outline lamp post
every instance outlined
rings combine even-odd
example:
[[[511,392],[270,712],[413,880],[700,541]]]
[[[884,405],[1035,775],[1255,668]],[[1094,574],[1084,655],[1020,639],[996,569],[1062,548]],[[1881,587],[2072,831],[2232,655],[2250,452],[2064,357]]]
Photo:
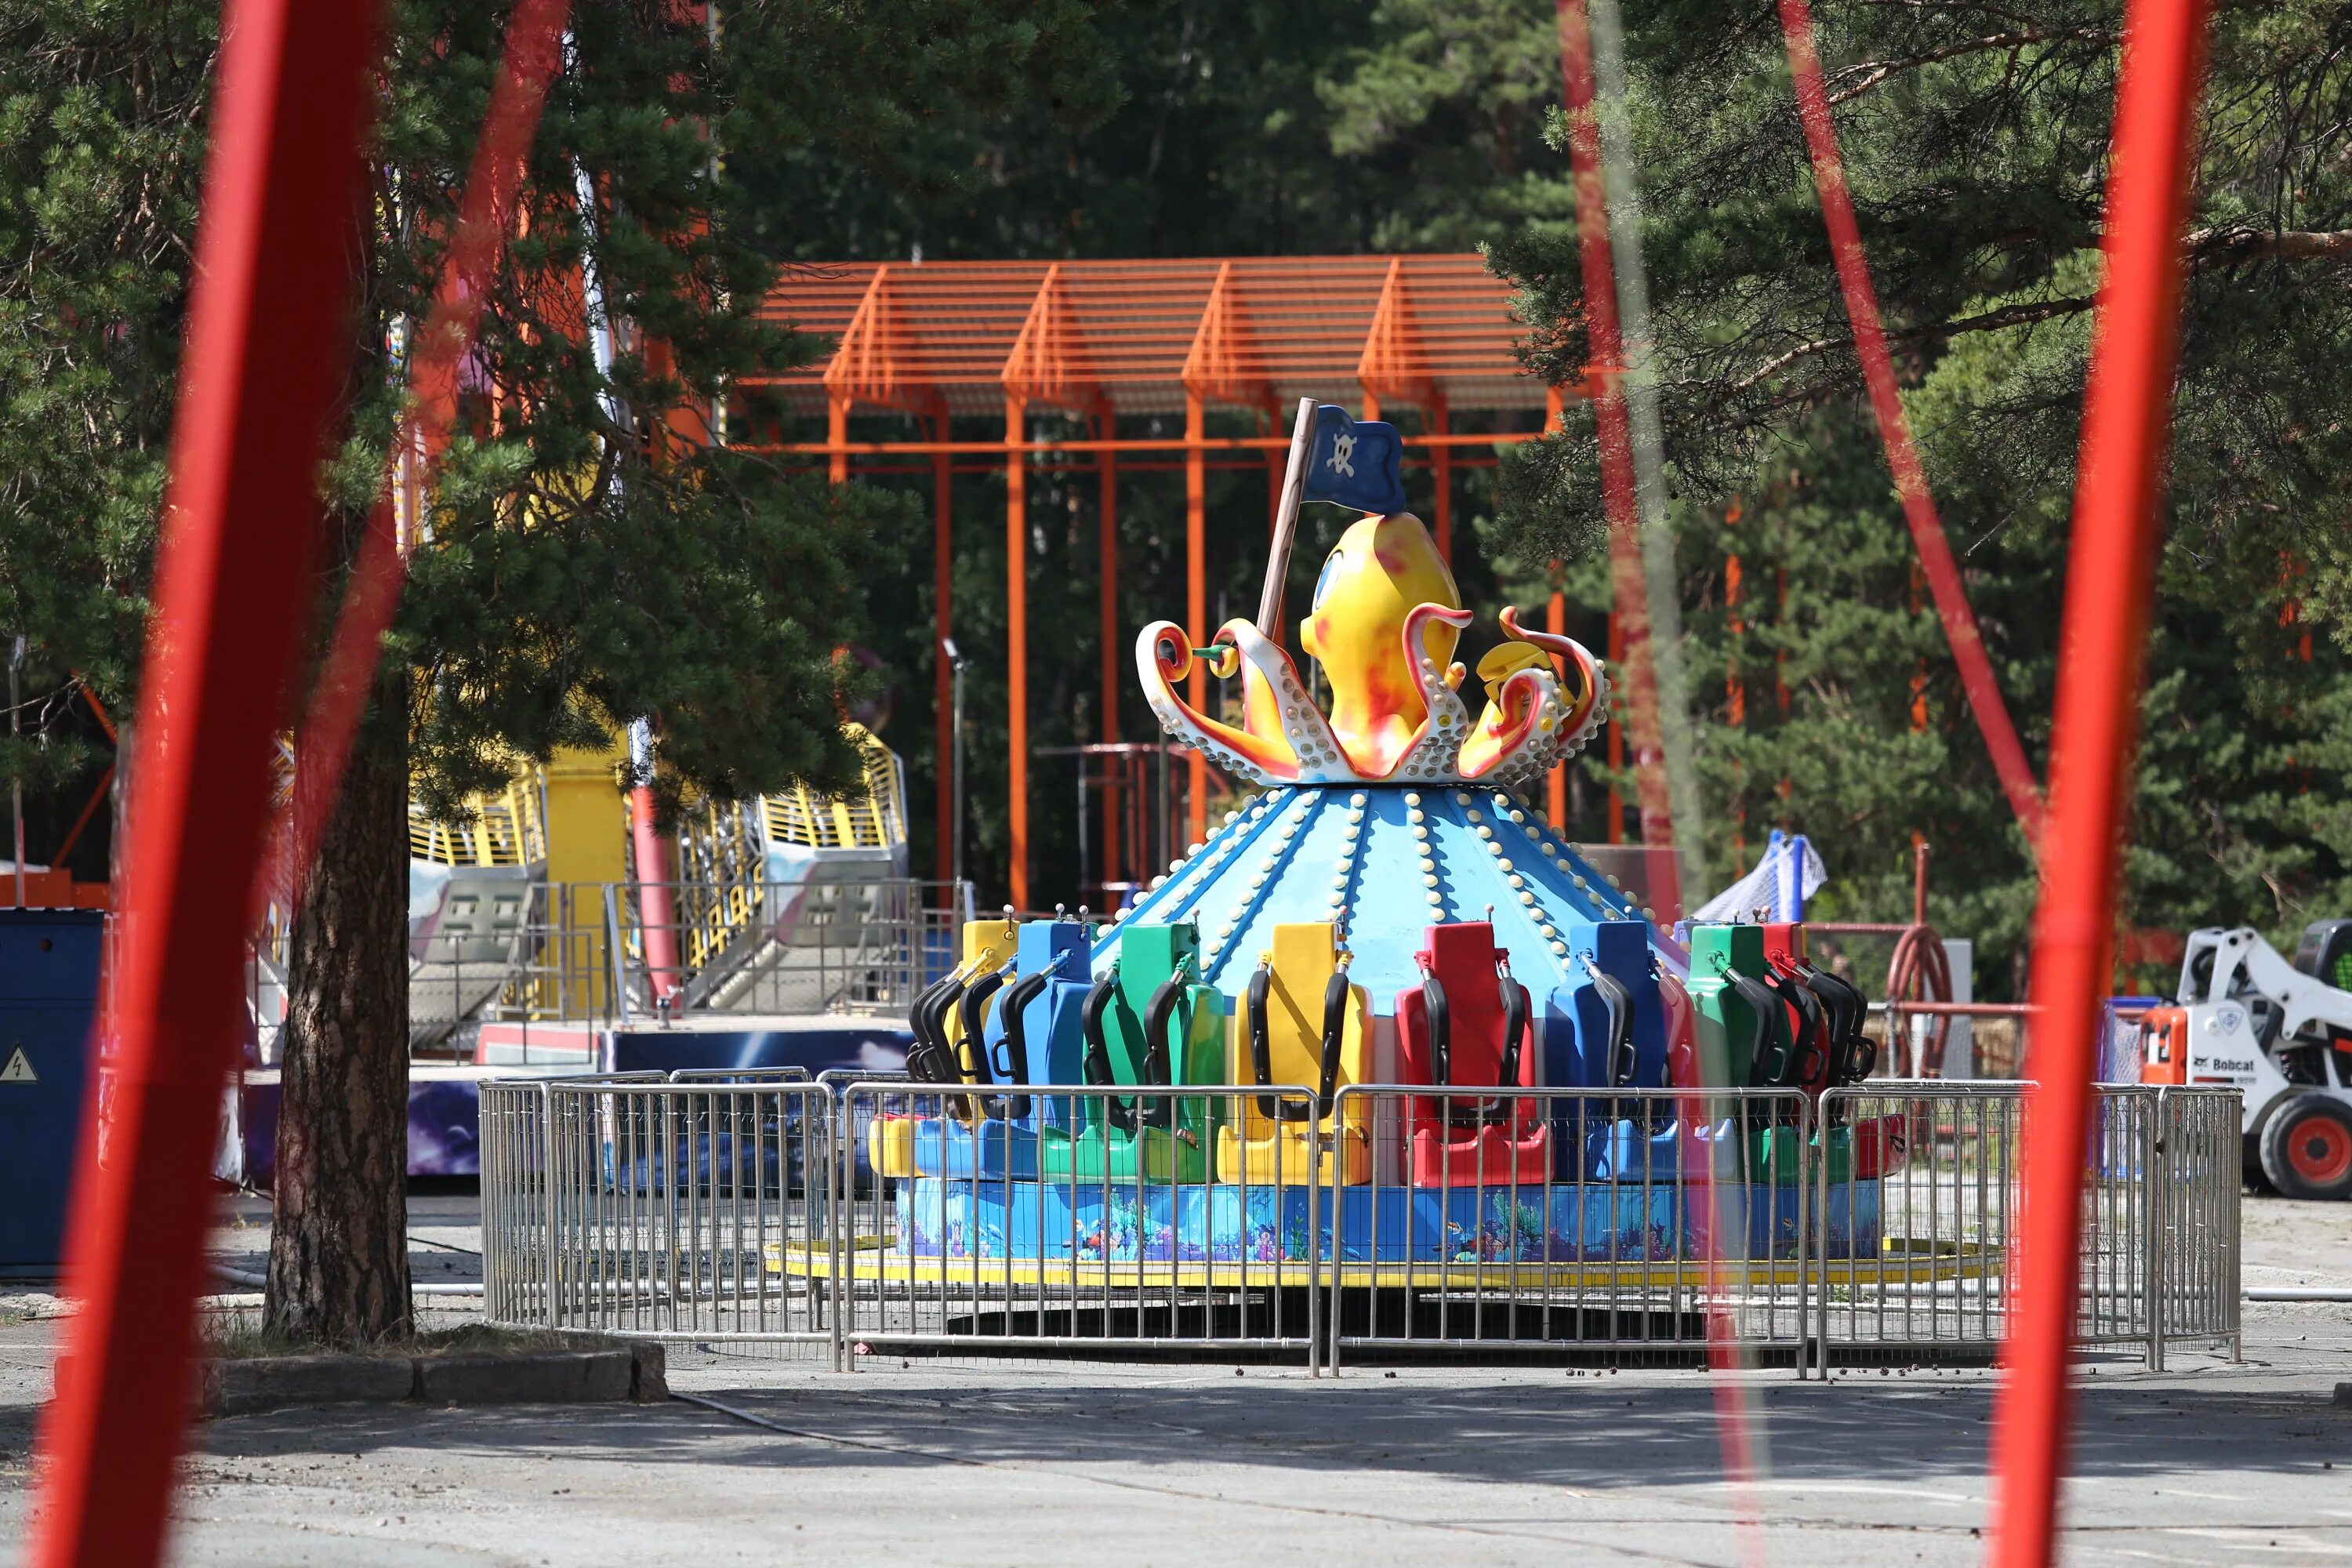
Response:
[[[952,670],[951,704],[952,755],[950,760],[952,830],[950,861],[951,886],[950,898],[954,899],[965,880],[964,847],[965,798],[964,683],[968,660],[961,655],[952,637],[942,637],[940,646]]]

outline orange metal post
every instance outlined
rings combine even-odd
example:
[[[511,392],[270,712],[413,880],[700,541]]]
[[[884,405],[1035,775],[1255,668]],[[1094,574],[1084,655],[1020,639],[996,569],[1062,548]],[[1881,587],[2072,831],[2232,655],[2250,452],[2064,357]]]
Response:
[[[1432,462],[1435,489],[1434,526],[1436,545],[1442,559],[1451,565],[1453,546],[1453,455],[1451,446],[1440,445],[1432,448]],[[1426,412],[1429,433],[1440,436],[1450,435],[1449,408],[1444,395],[1440,392],[1432,397]]]
[[[1008,783],[1010,838],[1009,892],[1013,906],[1024,910],[1029,907],[1027,775],[1026,563],[1025,454],[1022,451],[1025,403],[1018,396],[1008,396],[1005,403],[1007,502],[1006,526]]]
[[[1204,406],[1199,393],[1187,390],[1185,459],[1186,502],[1187,633],[1195,647],[1206,645],[1205,567],[1205,484],[1204,452],[1201,444],[1204,432]],[[1206,838],[1207,805],[1206,758],[1195,750],[1188,763],[1188,822],[1192,843]],[[1205,663],[1195,659],[1190,678],[1188,697],[1195,711],[1208,711]]]
[[[1622,688],[1613,696],[1608,729],[1608,761],[1613,774],[1624,766],[1627,699]],[[1609,618],[1607,639],[1609,665],[1612,680],[1621,679],[1624,660],[1625,641],[1621,616],[1613,611]],[[1612,781],[1608,793],[1608,842],[1613,845],[1623,843],[1623,803],[1618,785]],[[1624,601],[1622,596],[1617,601],[1621,607]]]
[[[1547,786],[1547,811],[1549,821],[1556,830],[1565,832],[1567,828],[1567,797],[1566,762],[1556,763],[1549,772]],[[1557,584],[1558,563],[1555,563],[1555,584],[1549,597],[1546,620],[1548,632],[1554,637],[1565,637],[1564,593]]]
[[[852,399],[846,394],[828,390],[828,477],[832,483],[844,483],[848,476],[846,444],[846,423]]]
[[[1548,773],[1547,811],[1553,828],[1565,833],[1567,828],[1566,763],[1556,763]],[[1564,594],[1559,583],[1560,563],[1552,563],[1553,584],[1547,606],[1547,631],[1554,637],[1565,636]],[[1543,429],[1547,432],[1559,429],[1564,414],[1564,396],[1559,386],[1547,386]]]
[[[1120,651],[1118,583],[1117,455],[1107,450],[1099,458],[1098,529],[1101,709],[1097,735],[1102,743],[1117,743],[1119,734]],[[1108,757],[1102,797],[1101,863],[1105,881],[1116,878],[1120,854],[1119,834],[1121,804],[1118,764]],[[1103,437],[1112,437],[1114,417],[1106,412],[1097,418]]]
[[[935,667],[935,738],[936,853],[937,875],[943,882],[953,876],[954,807],[953,804],[954,721],[952,708],[952,667],[940,645],[952,632],[952,531],[951,515],[952,457],[941,451],[933,456],[935,616],[933,656]],[[949,417],[943,409],[934,417],[938,438],[943,445],[949,438]]]

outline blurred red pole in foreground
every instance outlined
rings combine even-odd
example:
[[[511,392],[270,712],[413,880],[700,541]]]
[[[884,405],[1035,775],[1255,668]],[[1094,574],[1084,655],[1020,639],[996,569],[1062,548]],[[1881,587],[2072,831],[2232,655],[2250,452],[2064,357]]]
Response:
[[[2125,802],[2136,743],[2160,488],[2178,344],[2181,252],[2208,12],[2202,0],[2132,0],[2127,15],[2108,184],[2103,283],[2089,373],[2064,602],[2049,815],[2031,968],[2035,1083],[2026,1111],[2020,1287],[1998,1402],[1992,1450],[1996,1515],[1988,1560],[2002,1568],[2042,1568],[2053,1560],[2058,1485],[2067,1459],[2072,1407],[2069,1364],[2074,1326],[2093,1037],[2110,977]]]
[[[226,5],[184,372],[180,384],[133,772],[111,1037],[111,1096],[104,1149],[88,1114],[73,1196],[69,1289],[82,1303],[64,1339],[71,1373],[43,1422],[40,1511],[29,1561],[41,1568],[152,1563],[160,1555],[174,1466],[191,1415],[195,1300],[213,1198],[207,1174],[221,1086],[239,1038],[246,906],[270,805],[269,738],[286,714],[322,519],[318,465],[349,354],[352,275],[349,220],[362,196],[367,73],[378,31],[373,4],[232,0]]]

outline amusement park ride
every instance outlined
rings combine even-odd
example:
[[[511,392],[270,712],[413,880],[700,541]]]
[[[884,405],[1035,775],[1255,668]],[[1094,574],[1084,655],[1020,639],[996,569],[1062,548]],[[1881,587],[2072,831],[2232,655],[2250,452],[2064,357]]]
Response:
[[[1594,1175],[1666,1146],[1773,1184],[1787,1131],[1769,1122],[1680,1128],[1568,1122],[1528,1112],[1532,1087],[1744,1080],[1802,1091],[1869,1071],[1853,998],[1806,963],[1801,930],[1702,926],[1685,954],[1549,830],[1521,792],[1551,756],[1591,735],[1605,671],[1580,650],[1519,634],[1482,668],[1486,706],[1470,720],[1450,656],[1460,611],[1426,532],[1385,500],[1368,505],[1319,584],[1300,645],[1324,660],[1336,701],[1328,718],[1303,701],[1275,607],[1201,647],[1154,626],[1138,651],[1160,718],[1265,787],[1105,931],[1070,921],[968,924],[964,964],[919,995],[913,1068],[976,1111],[877,1133],[877,1163],[943,1159],[1091,1173],[1174,1167],[1246,1173],[1327,1146],[1335,1182],[1391,1160],[1448,1193],[1488,1172]],[[206,1131],[236,1049],[242,922],[220,918],[222,889],[269,884],[250,862],[272,812],[265,760],[273,717],[251,691],[293,689],[302,615],[251,615],[249,605],[304,604],[319,487],[288,451],[320,451],[347,351],[342,264],[317,212],[357,208],[373,8],[234,0],[225,38],[141,721],[122,933],[110,1010],[109,1138],[85,1136],[74,1205],[75,1375],[43,1417],[36,1563],[156,1561],[184,1430],[208,1196],[201,1181]],[[2043,874],[2032,999],[2045,1033],[2023,1134],[2021,1238],[1995,1429],[1996,1519],[1988,1551],[2006,1568],[2046,1565],[2066,1455],[2091,1106],[2087,1055],[2110,977],[2124,777],[2131,761],[2171,377],[2205,7],[2166,0],[2129,5],[2069,570],[2048,817],[2033,835]],[[445,291],[422,337],[420,422],[446,418],[430,377],[453,387],[562,41],[562,0],[521,0],[514,9]],[[391,530],[372,531],[300,736],[291,867],[322,827],[404,569]],[[1611,521],[1629,519],[1622,372],[1597,174],[1591,50],[1580,0],[1559,5],[1588,287]],[[1859,250],[1804,0],[1779,0],[1805,129],[1858,343],[1890,447],[1909,445]],[[1432,1091],[1395,1142],[1322,1142],[1325,1090],[1392,1072]],[[1118,1105],[1116,1088],[1224,1081],[1257,1103],[1223,1122]],[[1244,680],[1245,724],[1214,724],[1168,684],[1214,668]],[[1847,1172],[1906,1157],[1891,1131],[1848,1127]],[[1102,1110],[1072,1118],[1034,1086],[1075,1068]],[[1938,569],[1915,460],[1895,468],[1932,578]],[[1257,1089],[1288,1077],[1314,1086],[1302,1117]],[[1353,468],[1333,421],[1311,458]],[[1311,478],[1296,437],[1283,510]],[[2028,778],[2014,781],[2020,817],[2040,816]]]
[[[1611,1092],[1725,1087],[1821,1093],[1866,1079],[1875,1061],[1860,991],[1808,963],[1801,924],[1697,925],[1686,951],[1547,823],[1527,789],[1594,737],[1605,714],[1607,668],[1573,640],[1524,630],[1505,612],[1506,643],[1480,662],[1486,702],[1474,720],[1458,691],[1469,672],[1451,659],[1464,615],[1452,577],[1422,521],[1403,510],[1393,431],[1303,403],[1261,616],[1230,622],[1202,649],[1167,621],[1145,626],[1136,644],[1138,672],[1163,728],[1261,789],[1110,921],[1004,917],[965,926],[962,962],[914,1002],[908,1068],[935,1110],[872,1122],[866,1152],[877,1173],[900,1178],[905,1244],[919,1254],[952,1234],[1053,1248],[1056,1226],[1017,1224],[1076,1182],[1389,1183],[1454,1192],[1470,1207],[1554,1182],[1644,1181],[1695,1158],[1771,1184],[1796,1179],[1793,1125],[1596,1114],[1583,1100],[1532,1097],[1538,1086]],[[1324,563],[1297,641],[1321,668],[1331,706],[1318,709],[1281,640],[1280,568],[1300,495],[1360,510]],[[1863,1194],[1907,1158],[1902,1118],[1816,1130],[1838,1181]],[[1339,1092],[1367,1084],[1425,1087],[1393,1127],[1335,1119]],[[1309,1100],[1055,1096],[1052,1086],[1105,1089],[1312,1086]],[[1243,726],[1202,714],[1177,689],[1197,661],[1245,686]],[[1196,1242],[1216,1257],[1249,1207],[1210,1198]]]

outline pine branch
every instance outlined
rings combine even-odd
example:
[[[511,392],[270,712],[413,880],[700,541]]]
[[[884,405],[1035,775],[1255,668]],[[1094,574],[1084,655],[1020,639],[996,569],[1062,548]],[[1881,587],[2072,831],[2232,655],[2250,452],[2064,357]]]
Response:
[[[1894,75],[1967,55],[2016,49],[2035,44],[2067,41],[2093,41],[2111,45],[2120,44],[2121,35],[2103,27],[2082,26],[2068,28],[2012,31],[1979,37],[1898,59],[1856,63],[1831,73],[1831,83],[1852,79],[1853,84],[1832,92],[1829,101],[1833,108],[1870,91]]]
[[[2189,237],[2187,249],[2192,266],[2214,265],[2249,257],[2287,260],[2352,261],[2352,230],[2326,231],[2267,230],[2241,226],[2231,226],[2197,231]]]
[[[1944,340],[1971,332],[1998,330],[2076,313],[2094,306],[2095,295],[2084,295],[2010,306],[1979,315],[1886,334],[1889,346]],[[1844,346],[1853,341],[1848,333],[1804,343],[1767,362],[1730,388],[1734,393],[1748,391],[1799,361]]]

